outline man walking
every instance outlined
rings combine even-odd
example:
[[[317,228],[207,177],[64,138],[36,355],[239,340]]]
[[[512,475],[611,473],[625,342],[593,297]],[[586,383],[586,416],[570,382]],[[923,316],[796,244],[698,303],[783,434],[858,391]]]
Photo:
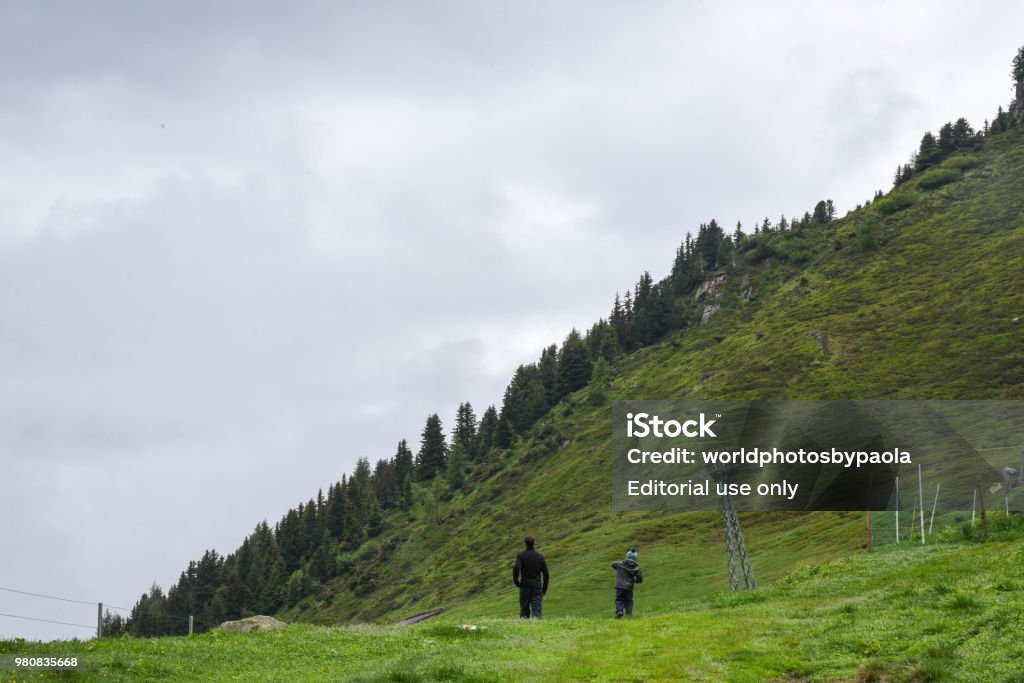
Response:
[[[513,570],[513,582],[519,588],[520,602],[520,617],[526,619],[530,618],[532,609],[532,617],[538,619],[542,618],[542,599],[548,588],[549,578],[548,570],[544,557],[534,549],[535,539],[531,536],[526,536],[524,542],[526,547],[516,558]]]
[[[630,548],[627,553],[625,561],[612,563],[612,568],[616,570],[615,618],[622,618],[624,612],[628,616],[632,616],[634,604],[633,597],[634,584],[643,582],[642,572],[637,562],[638,556],[635,548]]]

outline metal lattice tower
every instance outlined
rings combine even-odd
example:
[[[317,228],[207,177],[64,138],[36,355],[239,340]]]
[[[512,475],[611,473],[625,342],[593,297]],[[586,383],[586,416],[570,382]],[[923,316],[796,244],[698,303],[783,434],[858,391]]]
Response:
[[[735,507],[731,495],[723,495],[722,500],[722,507],[730,587],[732,591],[756,589],[756,581]]]
[[[751,590],[756,589],[756,581],[732,496],[727,494],[721,497],[722,510],[730,588],[734,592],[742,590]],[[708,474],[720,484],[726,485],[730,468],[718,464]]]

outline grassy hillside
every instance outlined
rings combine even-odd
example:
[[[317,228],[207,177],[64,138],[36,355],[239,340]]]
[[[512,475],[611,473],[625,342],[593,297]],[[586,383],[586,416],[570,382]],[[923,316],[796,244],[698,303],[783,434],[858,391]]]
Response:
[[[984,152],[957,155],[903,184],[889,196],[844,218],[797,235],[779,235],[775,251],[803,256],[787,260],[775,258],[707,276],[718,280],[723,305],[704,327],[694,326],[614,363],[609,399],[595,406],[587,388],[567,398],[498,461],[476,471],[471,487],[450,501],[423,504],[389,519],[391,531],[348,556],[349,575],[283,613],[283,618],[323,624],[390,619],[438,607],[449,607],[457,619],[514,614],[517,606],[509,575],[522,535],[533,533],[554,574],[545,607],[552,616],[595,616],[609,613],[610,562],[635,543],[651,580],[645,587],[647,610],[666,611],[720,589],[726,580],[719,519],[714,515],[616,514],[610,507],[610,400],[672,398],[1019,398],[1024,396],[1024,323],[1014,320],[1024,314],[1024,126],[987,140]],[[800,565],[857,551],[863,540],[863,516],[850,514],[742,515],[755,570],[763,586]],[[706,298],[689,304],[700,311]]]
[[[695,324],[613,363],[607,392],[586,388],[565,398],[501,456],[478,465],[462,491],[447,497],[442,480],[418,485],[413,509],[387,512],[383,533],[341,557],[342,575],[276,616],[296,624],[281,632],[251,636],[214,632],[194,638],[116,639],[62,645],[0,643],[0,653],[85,654],[89,670],[69,676],[111,680],[165,679],[316,680],[702,680],[1023,681],[1020,615],[1024,606],[1024,541],[1004,540],[985,544],[903,545],[863,553],[864,515],[857,513],[742,513],[741,518],[761,591],[728,594],[721,524],[718,514],[615,513],[611,506],[610,400],[621,399],[1024,398],[1024,125],[986,139],[984,151],[959,154],[902,184],[893,193],[841,219],[812,228],[777,234],[766,252],[711,274],[685,304],[686,319],[698,321],[716,299],[722,304],[703,326]],[[543,623],[520,623],[509,570],[524,534],[534,534],[553,571]],[[612,621],[613,573],[608,564],[638,545],[646,579],[637,594],[640,619]],[[441,606],[450,610],[440,618],[415,627],[373,626]],[[460,628],[468,621],[483,627],[473,633]]]
[[[80,672],[33,674],[32,680],[62,677],[71,680],[433,681],[670,680],[715,681],[987,681],[1007,683],[1021,680],[1024,645],[1020,638],[1024,598],[1024,540],[977,544],[899,545],[795,571],[768,589],[738,594],[719,592],[675,606],[675,611],[618,621],[599,617],[560,617],[537,622],[504,617],[475,620],[476,631],[465,631],[462,620],[449,616],[410,627],[381,626],[325,627],[299,624],[271,633],[244,634],[215,631],[191,638],[121,639],[55,644],[0,643],[0,653],[79,655],[87,667]],[[645,583],[636,593],[643,613],[653,600]]]

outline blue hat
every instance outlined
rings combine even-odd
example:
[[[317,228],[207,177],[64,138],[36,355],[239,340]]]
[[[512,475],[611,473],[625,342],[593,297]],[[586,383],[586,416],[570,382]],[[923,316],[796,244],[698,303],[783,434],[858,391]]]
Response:
[[[634,562],[638,562],[638,556],[637,552],[635,548],[630,548],[626,555],[626,560],[630,560]]]

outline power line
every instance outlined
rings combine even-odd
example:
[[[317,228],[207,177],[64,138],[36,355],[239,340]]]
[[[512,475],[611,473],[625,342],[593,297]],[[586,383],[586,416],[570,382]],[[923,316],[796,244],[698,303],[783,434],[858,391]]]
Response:
[[[132,608],[120,607],[112,605],[108,605],[107,603],[103,603],[103,605],[104,609],[109,608],[108,607],[116,610],[127,611],[132,611]]]
[[[97,627],[94,625],[85,625],[59,621],[29,617],[4,613],[0,613],[1,616],[41,622],[87,628],[91,630]]]
[[[0,590],[24,595],[73,603],[89,605],[96,605],[98,602],[88,601],[84,601],[53,596],[12,589],[3,587],[0,587]],[[131,611],[131,608],[120,607],[112,605],[104,604],[105,609],[108,607],[116,610]]]
[[[80,604],[95,605],[97,602],[84,601],[53,596],[29,592],[8,588],[0,587],[0,590],[31,596]]]

